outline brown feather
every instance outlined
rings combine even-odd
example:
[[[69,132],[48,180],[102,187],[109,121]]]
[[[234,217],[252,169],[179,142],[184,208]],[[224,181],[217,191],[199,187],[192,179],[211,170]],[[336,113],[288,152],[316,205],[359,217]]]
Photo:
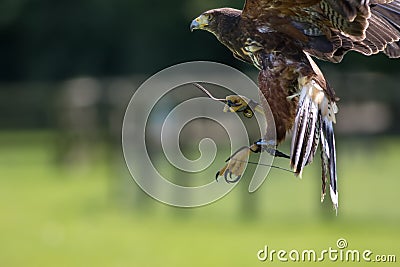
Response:
[[[390,57],[391,58],[399,58],[400,56],[400,42],[396,42],[398,43],[392,43],[388,44],[384,51],[384,53]]]
[[[295,75],[293,67],[287,67],[283,65],[281,67],[274,70],[261,70],[258,77],[258,83],[260,89],[268,103],[273,115],[275,123],[277,143],[281,143],[286,137],[287,133],[293,126],[298,104],[297,99],[291,101],[287,101],[287,97],[296,93],[295,83],[297,79],[297,75]]]

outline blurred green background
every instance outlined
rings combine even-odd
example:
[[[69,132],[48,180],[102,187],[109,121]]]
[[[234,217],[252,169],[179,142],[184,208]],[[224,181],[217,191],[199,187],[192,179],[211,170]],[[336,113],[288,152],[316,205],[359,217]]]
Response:
[[[0,4],[0,193],[0,266],[222,266],[287,265],[291,263],[259,262],[255,253],[266,245],[273,249],[311,249],[320,250],[335,247],[337,238],[346,238],[350,249],[370,249],[376,254],[394,254],[400,261],[400,214],[399,201],[400,176],[397,168],[400,161],[400,92],[399,88],[400,62],[379,55],[369,58],[350,53],[340,65],[318,62],[340,98],[337,131],[340,208],[336,217],[328,200],[320,204],[320,166],[318,160],[306,169],[301,180],[288,173],[272,170],[262,187],[252,195],[247,192],[248,181],[247,177],[226,197],[206,207],[190,209],[175,208],[156,202],[141,191],[131,178],[124,163],[121,146],[121,128],[124,112],[130,98],[141,83],[157,71],[177,63],[196,60],[212,60],[233,66],[256,78],[253,68],[237,61],[212,35],[202,32],[189,33],[190,20],[207,9],[225,6],[241,8],[243,1],[150,1],[104,0],[92,1],[2,0]],[[216,171],[227,155],[218,155],[215,164]],[[325,265],[340,266],[346,263],[325,261]],[[276,165],[288,167],[286,161],[277,161]],[[286,143],[282,150],[290,151]]]

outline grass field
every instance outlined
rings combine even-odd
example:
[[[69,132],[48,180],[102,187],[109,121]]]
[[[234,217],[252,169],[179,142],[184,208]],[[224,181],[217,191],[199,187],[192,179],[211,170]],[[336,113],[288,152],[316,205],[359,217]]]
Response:
[[[348,139],[339,141],[340,208],[338,216],[334,215],[328,200],[323,204],[319,204],[319,164],[315,163],[305,171],[302,181],[289,174],[273,171],[261,188],[253,194],[247,194],[245,185],[239,186],[221,200],[205,207],[192,209],[177,209],[154,201],[141,193],[128,175],[119,152],[111,157],[105,149],[98,148],[94,159],[79,165],[61,166],[54,163],[55,151],[50,133],[1,133],[0,138],[0,266],[8,267],[45,266],[268,266],[285,266],[291,264],[299,266],[340,266],[344,265],[367,266],[396,266],[400,260],[400,214],[399,201],[400,176],[397,168],[400,161],[400,138],[367,139],[360,141]],[[329,261],[308,263],[271,261],[259,262],[256,253],[266,245],[271,249],[299,250],[312,249],[319,251],[331,247],[337,250],[336,241],[344,237],[348,243],[348,249],[371,250],[374,255],[397,255],[397,263],[349,263]]]

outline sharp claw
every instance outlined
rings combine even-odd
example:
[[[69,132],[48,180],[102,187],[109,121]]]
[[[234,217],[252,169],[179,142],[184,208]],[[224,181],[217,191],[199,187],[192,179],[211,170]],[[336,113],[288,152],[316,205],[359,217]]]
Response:
[[[227,178],[228,173],[227,169],[224,174],[225,181],[228,182],[228,176]]]
[[[238,182],[241,177],[241,175],[240,175],[233,179],[232,176],[233,173],[231,171],[227,170],[224,175],[225,181],[230,184],[233,183],[234,183]]]
[[[227,163],[220,171],[216,173],[216,178],[217,180],[219,176],[223,176],[226,182],[229,183],[235,183],[239,181],[244,171],[244,167],[243,164],[247,162],[247,159],[251,151],[256,152],[252,150],[252,149],[254,145],[250,146],[252,147],[246,146],[244,146],[235,151],[226,161]]]
[[[241,177],[241,175],[239,175],[236,180],[235,182],[239,181]]]
[[[233,179],[232,181],[232,171],[229,171],[229,179],[227,181],[228,183],[232,183]]]
[[[219,170],[216,174],[215,179],[218,183],[218,179],[220,175],[220,171]]]
[[[241,175],[237,176],[237,178],[233,180],[230,180],[230,183],[235,183],[239,181],[241,177]]]

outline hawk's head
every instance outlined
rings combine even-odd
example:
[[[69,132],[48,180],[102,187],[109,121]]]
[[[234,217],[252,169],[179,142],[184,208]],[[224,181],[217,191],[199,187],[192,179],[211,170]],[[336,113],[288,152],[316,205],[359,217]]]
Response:
[[[190,25],[190,30],[192,31],[198,29],[206,30],[218,36],[223,32],[236,25],[239,20],[241,14],[240,10],[229,8],[218,8],[220,9],[215,9],[207,11],[202,14],[192,21]]]

